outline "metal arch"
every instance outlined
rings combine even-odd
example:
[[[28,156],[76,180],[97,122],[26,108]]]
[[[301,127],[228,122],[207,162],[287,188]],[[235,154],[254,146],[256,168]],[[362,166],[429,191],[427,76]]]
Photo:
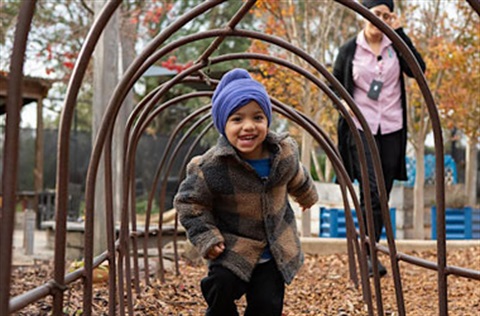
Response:
[[[159,106],[142,122],[140,127],[136,126],[128,142],[128,144],[133,144],[125,150],[125,158],[124,162],[125,166],[125,170],[130,171],[128,174],[129,178],[125,178],[125,182],[128,183],[133,184],[134,174],[133,176],[135,160],[136,147],[140,139],[141,134],[150,122],[165,109],[174,104],[190,98],[200,97],[208,95],[208,92],[195,92],[176,97]],[[147,235],[149,234],[150,224],[150,218],[155,189],[152,189],[149,194],[146,212],[145,233]],[[147,240],[144,238],[144,245],[143,249],[144,253],[145,268],[146,284],[149,284],[148,277],[148,255]],[[126,187],[125,196],[130,192],[132,201],[136,198],[133,190],[128,191]],[[153,182],[154,183],[158,182],[157,174],[156,172]],[[127,145],[127,138],[125,139],[123,143]],[[126,129],[130,131],[130,126]],[[158,252],[161,252],[160,248]]]
[[[119,275],[120,291],[124,291],[123,280],[123,257],[125,254],[127,264],[126,269],[126,280],[131,279],[130,267],[128,264],[130,261],[128,247],[128,243],[129,237],[132,238],[132,242],[134,250],[134,272],[135,274],[134,283],[139,293],[139,286],[138,282],[139,278],[138,264],[137,245],[136,237],[138,236],[136,229],[136,222],[134,214],[134,206],[135,196],[134,191],[131,187],[134,183],[133,178],[136,147],[140,139],[141,133],[154,117],[156,113],[160,113],[170,105],[189,97],[187,94],[173,99],[165,106],[160,106],[153,111],[153,114],[146,118],[146,121],[139,121],[132,131],[131,130],[135,115],[131,115],[127,123],[126,132],[124,138],[124,161],[123,168],[125,177],[123,182],[124,184],[123,205],[126,206],[122,212],[122,226],[120,234],[121,243],[123,246],[119,249],[120,253],[118,265],[119,265]],[[134,110],[132,114],[137,113],[150,101],[153,105],[157,101],[155,93],[151,93],[146,97],[140,103]],[[148,236],[150,213],[153,197],[151,193],[148,200],[145,234]],[[132,229],[132,233],[128,233],[128,201],[129,191],[130,193]],[[145,275],[148,285],[148,257],[144,256],[145,262]],[[144,242],[144,254],[148,254],[147,246],[145,237]],[[199,96],[203,93],[194,93],[195,96]],[[159,255],[161,255],[161,247],[159,247]],[[130,291],[129,286],[126,291]],[[160,269],[163,270],[162,264]],[[138,125],[141,125],[139,129]]]
[[[16,189],[17,186],[19,133],[20,115],[21,91],[23,76],[24,57],[26,49],[26,44],[34,13],[36,1],[23,2],[20,9],[20,15],[22,18],[18,19],[15,33],[15,37],[10,66],[10,77],[8,83],[6,110],[7,116],[6,120],[5,143],[5,154],[3,158],[3,181],[2,185],[3,199],[3,203],[0,212],[0,254],[0,264],[2,267],[0,270],[0,314],[7,314],[9,309],[9,296],[11,280],[13,235]]]
[[[474,11],[479,15],[480,15],[480,1],[478,0],[467,0],[467,1]]]
[[[81,85],[90,59],[92,55],[97,42],[103,32],[103,30],[114,12],[121,3],[121,0],[115,0],[108,3],[103,9],[94,23],[88,34],[80,52],[79,57],[75,64],[68,86],[63,109],[61,114],[57,157],[56,202],[56,221],[55,240],[56,244],[54,261],[55,267],[54,277],[57,283],[64,285],[65,254],[66,240],[66,211],[68,202],[69,156],[70,133],[76,99]],[[61,313],[63,308],[63,293],[54,294],[54,314]],[[112,251],[110,243],[109,250]]]
[[[159,165],[156,170],[149,197],[149,201],[152,201],[153,195],[156,191],[156,187],[158,183],[160,175],[164,165],[167,154],[173,144],[173,140],[176,136],[178,132],[188,121],[182,120],[184,121],[180,122],[170,136],[161,159]],[[169,106],[172,102],[168,102],[159,107],[159,111],[154,111],[150,117],[149,117],[151,121],[154,117]],[[191,114],[186,119],[194,118],[207,110],[204,106]],[[160,259],[162,255],[161,242],[162,233],[161,235],[161,226],[159,226],[158,243],[158,248]],[[159,225],[161,225],[163,220],[163,214],[162,203],[160,203],[159,221]],[[163,270],[163,266],[160,262],[161,271],[160,277],[162,282],[164,281]],[[146,210],[151,212],[151,208]]]

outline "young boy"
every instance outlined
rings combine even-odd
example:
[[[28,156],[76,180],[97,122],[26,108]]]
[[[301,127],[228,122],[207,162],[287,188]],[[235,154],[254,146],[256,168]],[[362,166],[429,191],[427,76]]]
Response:
[[[242,69],[234,69],[224,75],[214,93],[212,100],[212,115],[215,127],[221,135],[217,144],[203,155],[193,158],[188,165],[186,178],[181,184],[174,203],[189,239],[209,262],[209,273],[201,282],[201,289],[208,305],[206,316],[223,316],[238,315],[235,300],[246,294],[247,305],[245,316],[282,315],[285,283],[290,283],[303,262],[294,213],[288,201],[289,193],[304,210],[315,204],[318,198],[313,182],[308,172],[299,162],[297,145],[290,137],[269,132],[272,111],[269,97],[262,84],[252,79],[248,72]]]

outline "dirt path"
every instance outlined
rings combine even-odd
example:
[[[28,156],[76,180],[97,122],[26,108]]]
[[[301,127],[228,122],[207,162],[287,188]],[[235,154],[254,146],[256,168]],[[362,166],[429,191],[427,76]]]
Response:
[[[368,315],[360,289],[356,289],[348,279],[347,255],[307,256],[304,265],[292,284],[286,288],[284,316],[311,315]],[[206,266],[192,266],[181,261],[181,275],[176,277],[172,271],[166,274],[167,282],[163,284],[154,281],[151,286],[143,288],[135,304],[135,315],[189,315],[198,316],[203,315],[206,307],[199,289],[199,282],[206,272]],[[437,274],[433,271],[423,269],[404,263],[400,263],[407,315],[438,315]],[[480,315],[480,282],[453,276],[448,276],[449,294],[449,315]],[[14,276],[13,296],[41,283],[48,279],[51,272],[47,263],[33,267],[15,269]],[[480,247],[461,248],[448,252],[447,264],[480,270]],[[392,275],[388,274],[382,280],[382,297],[386,315],[396,315],[397,307]],[[65,312],[69,315],[73,315],[82,308],[82,291],[79,281],[66,294]],[[96,286],[94,297],[94,315],[107,315],[108,293],[106,286]],[[49,315],[50,305],[47,299],[28,307],[15,315]],[[424,251],[418,253],[412,252],[408,253],[428,260],[436,261],[435,251]],[[240,312],[244,309],[245,302],[242,298],[238,303]],[[380,256],[383,262],[388,263],[386,256]]]

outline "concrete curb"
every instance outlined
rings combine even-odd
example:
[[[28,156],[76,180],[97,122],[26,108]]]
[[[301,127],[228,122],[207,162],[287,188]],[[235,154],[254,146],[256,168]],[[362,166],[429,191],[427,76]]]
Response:
[[[301,240],[303,251],[307,254],[328,255],[332,254],[347,253],[346,238],[331,238],[309,237],[302,237]],[[437,247],[437,240],[396,240],[395,242],[397,250],[401,252],[435,250]],[[480,240],[447,240],[447,251],[451,249],[466,248],[471,247],[480,246]],[[386,242],[382,240],[379,244],[388,246]]]

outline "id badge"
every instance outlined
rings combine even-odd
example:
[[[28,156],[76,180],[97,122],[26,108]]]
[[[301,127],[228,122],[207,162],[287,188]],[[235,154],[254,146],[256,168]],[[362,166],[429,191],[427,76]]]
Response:
[[[373,100],[378,100],[379,96],[383,86],[383,82],[381,81],[373,80],[370,86],[370,88],[366,96]]]

